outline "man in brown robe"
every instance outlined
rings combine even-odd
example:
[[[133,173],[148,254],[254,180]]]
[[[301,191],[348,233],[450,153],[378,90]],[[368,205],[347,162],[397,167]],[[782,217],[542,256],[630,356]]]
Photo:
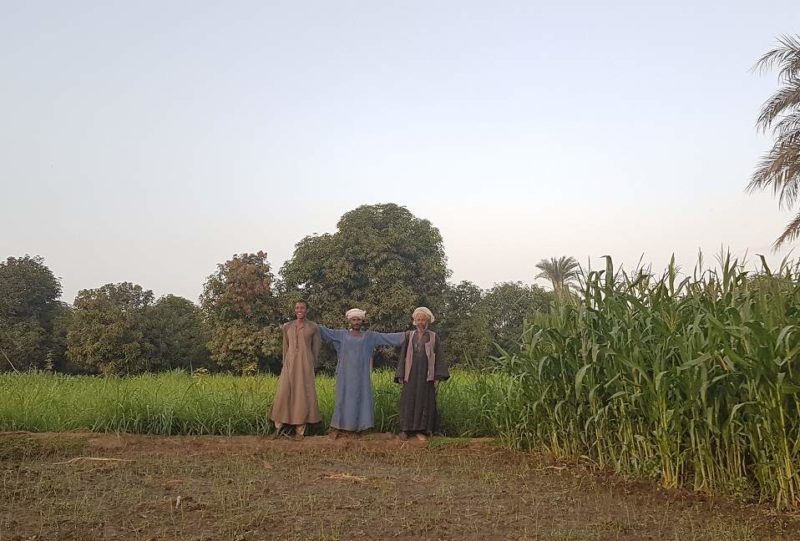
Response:
[[[295,304],[296,320],[286,323],[283,327],[283,364],[269,417],[275,424],[275,436],[280,435],[283,429],[290,425],[295,427],[295,439],[303,440],[307,424],[319,423],[321,419],[316,393],[314,370],[321,345],[320,332],[317,323],[306,319],[308,304],[302,299]]]

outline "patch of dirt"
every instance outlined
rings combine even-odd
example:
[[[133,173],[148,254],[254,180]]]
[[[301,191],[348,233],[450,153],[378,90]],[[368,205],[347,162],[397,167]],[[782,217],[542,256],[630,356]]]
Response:
[[[306,437],[303,441],[254,437],[107,435],[80,433],[51,434],[0,434],[0,541],[41,539],[242,540],[281,539],[450,539],[621,540],[660,539],[800,540],[800,518],[773,512],[768,506],[747,506],[728,500],[679,491],[665,491],[647,483],[626,481],[577,464],[558,464],[544,457],[503,449],[491,441],[444,438],[402,441],[389,434],[371,434],[361,438]]]

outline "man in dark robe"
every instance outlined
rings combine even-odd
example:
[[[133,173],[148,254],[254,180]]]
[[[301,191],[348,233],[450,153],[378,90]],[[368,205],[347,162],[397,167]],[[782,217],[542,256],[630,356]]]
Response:
[[[412,435],[423,441],[438,430],[438,414],[436,404],[436,392],[439,382],[449,378],[449,370],[444,358],[442,344],[437,334],[427,328],[435,320],[431,311],[425,307],[419,307],[413,312],[412,320],[416,330],[407,332],[401,352],[395,377],[395,381],[403,385],[401,393],[399,417],[400,439],[406,439]]]

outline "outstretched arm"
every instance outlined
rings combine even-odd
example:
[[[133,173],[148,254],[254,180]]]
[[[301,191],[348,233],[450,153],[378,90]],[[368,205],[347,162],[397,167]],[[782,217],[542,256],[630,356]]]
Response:
[[[323,325],[319,325],[320,336],[322,340],[327,343],[340,343],[342,339],[342,333],[345,331],[339,330],[330,329]]]
[[[389,333],[385,333],[373,332],[375,337],[374,342],[376,346],[384,346],[399,347],[403,345],[405,338],[405,332]]]

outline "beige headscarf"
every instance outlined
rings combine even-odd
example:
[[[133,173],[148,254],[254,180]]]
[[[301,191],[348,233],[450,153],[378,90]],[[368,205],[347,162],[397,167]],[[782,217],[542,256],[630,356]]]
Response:
[[[419,307],[414,310],[414,311],[412,315],[412,318],[418,315],[419,314],[425,314],[429,319],[429,323],[433,323],[435,320],[434,316],[430,309],[426,307]]]
[[[358,308],[354,308],[347,311],[345,315],[347,320],[355,317],[364,320],[366,316],[366,312],[363,310]]]

